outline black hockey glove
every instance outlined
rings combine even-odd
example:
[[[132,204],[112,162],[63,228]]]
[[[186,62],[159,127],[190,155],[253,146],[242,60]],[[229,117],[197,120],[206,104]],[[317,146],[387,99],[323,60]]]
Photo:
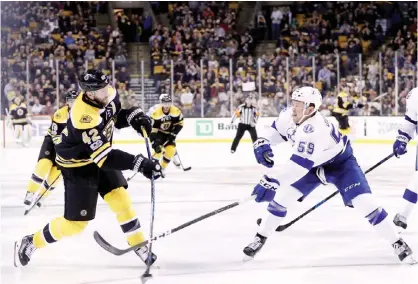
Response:
[[[171,143],[175,142],[177,135],[176,133],[169,133],[168,138],[167,142],[168,141],[170,143]]]
[[[173,130],[169,133],[167,141],[169,143],[174,143],[177,137],[178,133],[182,130],[183,126],[181,125],[178,125],[174,126]]]
[[[163,148],[163,142],[157,135],[157,133],[151,133],[151,134],[150,138],[152,147],[155,152],[156,153],[158,154],[162,152]]]
[[[135,157],[132,170],[137,172],[141,172],[146,178],[151,179],[153,176],[154,180],[155,180],[162,176],[162,168],[157,160],[153,159],[151,160],[145,157],[141,154],[140,154]]]
[[[131,108],[127,115],[127,121],[129,125],[139,133],[142,135],[142,131],[141,127],[144,127],[148,135],[150,135],[152,128],[152,122],[151,118],[144,114],[144,112],[139,108]]]

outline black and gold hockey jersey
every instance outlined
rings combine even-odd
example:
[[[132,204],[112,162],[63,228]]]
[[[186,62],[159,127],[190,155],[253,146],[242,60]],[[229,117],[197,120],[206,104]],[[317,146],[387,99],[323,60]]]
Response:
[[[184,119],[181,111],[175,105],[171,105],[168,113],[166,115],[163,111],[162,105],[158,104],[151,108],[148,113],[149,117],[153,120],[153,124],[152,133],[163,133],[167,134],[172,133],[178,134],[182,128],[184,124]]]
[[[123,152],[118,150],[112,150],[112,141],[114,128],[121,128],[129,126],[126,119],[126,110],[122,110],[119,96],[114,88],[109,88],[110,95],[112,98],[110,102],[106,107],[102,108],[87,98],[85,94],[80,93],[76,99],[70,111],[70,115],[66,127],[62,132],[59,140],[55,147],[56,153],[56,162],[61,166],[67,168],[82,167],[94,163],[101,169],[106,160],[115,160],[116,156],[114,151]],[[114,155],[109,154],[113,152]]]
[[[27,107],[25,103],[22,103],[18,104],[12,104],[10,107],[10,114],[13,125],[26,125],[28,124],[28,120],[27,118],[28,112]]]
[[[51,137],[55,145],[60,139],[60,136],[61,132],[65,129],[67,122],[68,117],[69,119],[69,107],[66,105],[55,112],[52,118],[52,122],[48,130],[47,135]]]
[[[348,94],[344,92],[340,92],[337,97],[337,101],[333,109],[333,113],[342,115],[343,116],[347,116],[349,111],[349,110],[353,108],[353,104],[352,103],[348,101]]]

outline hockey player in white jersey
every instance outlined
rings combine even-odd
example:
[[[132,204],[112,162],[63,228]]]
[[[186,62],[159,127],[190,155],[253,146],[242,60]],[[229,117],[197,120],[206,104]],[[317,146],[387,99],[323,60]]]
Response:
[[[335,128],[336,127],[317,111],[322,103],[322,96],[317,89],[310,87],[302,87],[292,92],[292,105],[289,109],[282,111],[278,119],[274,122],[268,132],[260,136],[254,144],[254,150],[257,161],[270,169],[274,164],[271,146],[285,141],[291,143],[293,151],[291,157],[280,171],[273,177],[263,176],[259,184],[255,186],[253,193],[256,197],[256,202],[270,202],[267,208],[268,216],[264,218],[254,239],[244,250],[246,256],[252,258],[258,253],[265,243],[268,237],[280,224],[285,217],[288,210],[294,206],[298,199],[304,198],[321,184],[334,184],[339,190],[345,205],[352,207],[360,211],[380,235],[388,241],[401,261],[415,264],[411,249],[399,235],[394,224],[389,219],[386,210],[379,205],[372,194],[364,173],[359,166],[347,137],[339,133]]]
[[[393,145],[393,152],[398,158],[407,152],[407,144],[415,135],[417,130],[418,112],[418,88],[413,88],[408,94],[406,100],[406,111],[403,123],[398,131],[398,134]],[[416,204],[418,200],[418,148],[417,150],[416,171],[412,179],[405,190],[403,196],[403,200],[402,207],[399,213],[395,215],[394,222],[401,230],[407,228],[407,220]]]

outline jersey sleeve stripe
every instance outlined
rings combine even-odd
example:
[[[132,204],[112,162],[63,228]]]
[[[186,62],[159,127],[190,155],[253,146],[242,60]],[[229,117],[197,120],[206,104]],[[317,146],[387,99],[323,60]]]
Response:
[[[55,144],[59,141],[60,137],[60,135],[51,135],[54,145]]]
[[[405,115],[405,120],[415,125],[417,125],[417,121],[412,120],[409,116]]]
[[[106,143],[100,147],[89,156],[93,159],[93,160],[99,155],[107,149],[111,147],[110,142],[108,142]]]
[[[97,156],[97,157],[93,159],[94,162],[99,165],[100,164],[102,165],[104,161],[107,157],[107,156],[110,152],[112,150],[111,147],[108,147],[107,149],[102,152],[101,153],[101,154]]]
[[[107,156],[104,157],[104,158],[97,163],[97,165],[99,168],[103,168],[102,167],[107,158]]]
[[[178,122],[173,124],[174,126],[177,125],[184,125],[184,121],[182,120]]]
[[[412,139],[410,135],[407,133],[403,131],[399,130],[398,129],[398,133],[401,135],[402,135],[406,136],[410,141]]]
[[[308,170],[309,170],[313,167],[314,163],[314,162],[306,158],[301,157],[297,155],[293,154],[290,159],[292,161],[298,165]]]

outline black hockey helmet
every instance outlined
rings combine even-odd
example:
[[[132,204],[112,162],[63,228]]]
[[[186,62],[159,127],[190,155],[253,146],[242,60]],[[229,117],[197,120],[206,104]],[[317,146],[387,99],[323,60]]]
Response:
[[[107,75],[106,75],[102,72],[98,70],[93,69],[89,69],[79,77],[79,84],[80,88],[84,91],[96,91],[101,89],[105,87],[109,84],[110,81]]]

